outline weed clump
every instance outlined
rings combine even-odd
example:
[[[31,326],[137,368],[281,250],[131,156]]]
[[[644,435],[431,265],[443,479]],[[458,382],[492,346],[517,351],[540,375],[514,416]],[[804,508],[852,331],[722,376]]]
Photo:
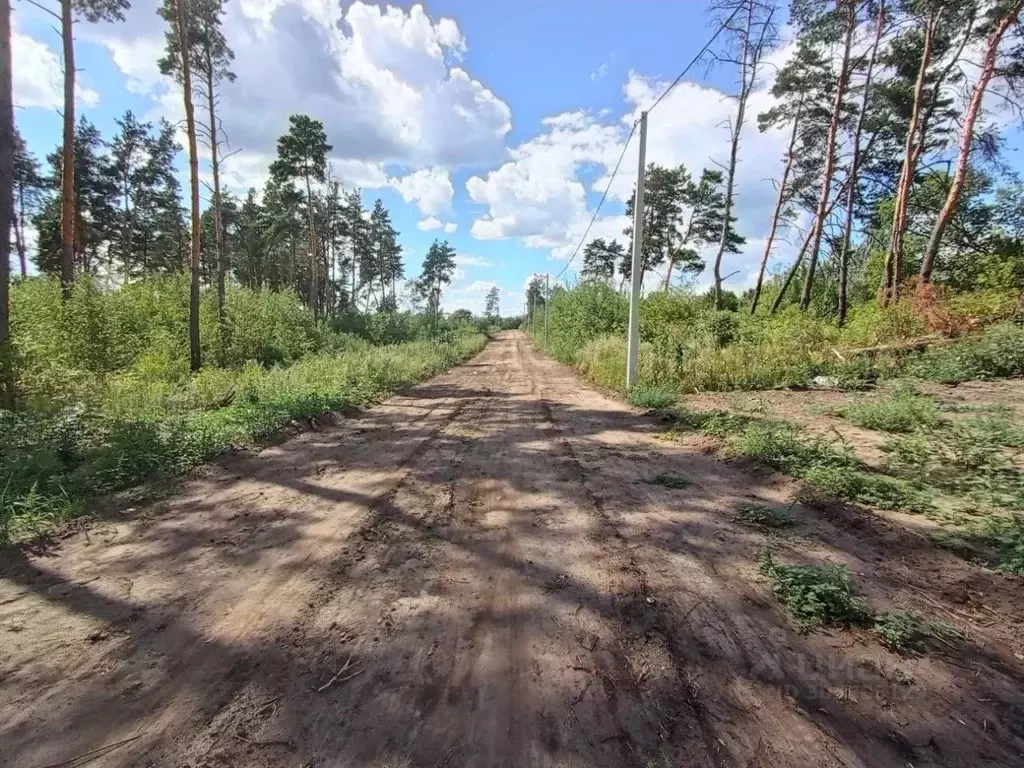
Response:
[[[651,484],[660,485],[664,487],[676,490],[684,489],[692,485],[692,481],[680,475],[664,473],[655,476],[647,481]]]
[[[759,554],[759,570],[771,583],[773,594],[786,609],[800,632],[807,632],[827,626],[861,623],[868,617],[866,602],[856,594],[856,590],[847,568],[841,564],[805,565],[779,564],[774,561],[770,551],[766,549]]]
[[[921,649],[931,638],[949,640],[961,637],[960,632],[947,622],[928,619],[915,612],[897,611],[875,614],[871,630],[889,650],[900,652]]]
[[[736,515],[736,519],[740,522],[755,526],[769,528],[785,528],[795,524],[795,519],[789,509],[782,509],[756,504],[749,504],[741,506]]]
[[[928,494],[899,479],[851,469],[824,467],[813,467],[805,473],[804,478],[809,487],[802,492],[802,497],[813,501],[819,493],[841,500],[869,505],[882,509],[921,514],[930,511],[933,506]]]
[[[836,413],[854,425],[871,430],[899,433],[907,433],[924,426],[934,426],[942,422],[936,403],[932,398],[922,396],[912,389],[898,389],[888,398],[860,402],[836,409]]]
[[[674,406],[678,399],[678,393],[668,389],[655,387],[636,387],[629,392],[628,399],[631,405],[657,411],[662,411]]]

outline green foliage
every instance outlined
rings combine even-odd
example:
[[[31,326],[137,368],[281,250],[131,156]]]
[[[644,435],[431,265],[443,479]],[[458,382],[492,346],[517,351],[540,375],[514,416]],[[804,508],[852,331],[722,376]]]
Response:
[[[985,329],[982,333],[948,344],[931,347],[908,365],[907,372],[913,376],[946,383],[956,383],[970,380],[1012,376],[1024,373],[1024,326],[1008,323],[1001,323]]]
[[[979,429],[970,424],[953,423],[938,429],[921,429],[911,435],[891,438],[882,447],[889,453],[888,462],[890,471],[907,478],[919,485],[931,485],[948,492],[986,504],[1014,509],[1024,508],[1024,471],[1017,462],[1013,449],[1007,450],[1003,445],[1005,434]]]
[[[855,425],[868,429],[890,432],[905,433],[923,426],[935,426],[941,422],[937,405],[932,398],[919,395],[914,388],[903,388],[895,389],[889,397],[862,401],[835,409],[836,413]]]
[[[803,476],[808,485],[801,493],[801,498],[809,502],[815,501],[821,492],[833,498],[880,508],[917,514],[929,512],[933,507],[927,493],[902,480],[875,473],[830,467],[812,467]]]
[[[792,526],[795,522],[790,509],[782,509],[756,504],[747,504],[740,507],[736,515],[736,519],[749,525],[770,528],[782,528]]]
[[[900,652],[913,649],[921,649],[930,638],[952,639],[961,637],[960,633],[951,625],[946,622],[928,619],[915,612],[898,611],[875,614],[871,630],[888,649]]]
[[[645,387],[635,387],[629,394],[628,399],[631,405],[652,410],[664,410],[673,406],[678,400],[678,394],[672,390],[659,388]]]
[[[828,469],[848,471],[859,469],[862,465],[845,446],[838,448],[821,438],[805,437],[799,427],[785,423],[765,423],[752,423],[727,445],[727,451],[731,454],[753,459],[790,474],[802,476],[815,469]]]
[[[676,490],[684,489],[692,485],[692,481],[680,475],[664,473],[654,476],[648,480],[649,483],[659,485]]]
[[[819,565],[801,565],[779,564],[774,561],[770,551],[766,549],[759,554],[759,570],[771,582],[773,594],[791,615],[799,631],[805,632],[833,625],[847,625],[863,622],[868,614],[866,604],[857,594],[848,570],[844,565],[830,563]]]
[[[314,318],[293,295],[236,288],[228,292],[229,331],[224,349],[207,355],[225,367],[207,366],[194,375],[188,372],[187,282],[183,277],[151,278],[107,292],[85,277],[78,280],[70,300],[62,303],[56,279],[34,278],[18,282],[13,291],[13,334],[19,358],[19,411],[0,410],[0,469],[7,480],[0,505],[0,525],[8,538],[19,538],[80,510],[89,498],[190,469],[232,445],[260,440],[294,420],[367,402],[438,372],[478,351],[485,340],[473,324],[442,324],[433,340],[425,340],[428,320],[395,314],[365,318],[359,330],[378,345],[356,335],[336,332]],[[203,295],[201,322],[209,329],[204,338],[216,339],[215,295]]]

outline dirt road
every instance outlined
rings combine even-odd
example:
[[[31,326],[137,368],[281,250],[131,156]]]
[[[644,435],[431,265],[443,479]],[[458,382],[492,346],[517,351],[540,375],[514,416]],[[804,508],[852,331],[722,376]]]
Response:
[[[781,550],[789,556],[846,561],[871,600],[933,604],[963,618],[971,640],[946,653],[906,659],[887,652],[864,631],[839,631],[803,636],[793,631],[755,571],[764,533],[736,523],[732,514],[744,502],[780,503],[792,492],[790,481],[655,438],[656,422],[582,384],[570,371],[538,355],[523,334],[507,332],[469,363],[334,426],[309,431],[258,454],[228,457],[158,505],[70,536],[45,551],[7,553],[0,566],[0,764],[14,766],[628,766],[1020,766],[1024,747],[1021,627],[1014,615],[1016,583],[964,564],[868,514],[799,512],[802,525]],[[985,624],[956,599],[959,592],[979,593],[1002,621]],[[680,473],[693,483],[677,490],[647,482],[660,473]]]

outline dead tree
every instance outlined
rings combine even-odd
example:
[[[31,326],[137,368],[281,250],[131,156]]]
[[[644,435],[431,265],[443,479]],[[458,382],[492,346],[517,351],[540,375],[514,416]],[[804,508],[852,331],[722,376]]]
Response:
[[[721,269],[722,260],[732,241],[733,211],[735,196],[735,182],[739,148],[749,97],[757,84],[765,53],[777,43],[776,6],[773,0],[714,0],[712,7],[721,14],[729,14],[729,20],[723,25],[732,41],[728,52],[716,55],[717,60],[737,67],[739,90],[736,99],[737,107],[735,117],[729,120],[730,150],[725,172],[724,214],[721,234],[713,265],[715,307],[721,309],[723,279]]]

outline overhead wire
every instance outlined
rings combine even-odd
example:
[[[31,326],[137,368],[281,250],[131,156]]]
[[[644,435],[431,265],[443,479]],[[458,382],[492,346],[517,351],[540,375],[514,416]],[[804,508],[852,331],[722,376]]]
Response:
[[[566,264],[555,277],[556,282],[571,265],[582,247],[601,210],[633,136],[640,121],[636,120],[633,125],[610,177],[608,183],[584,233]],[[673,81],[646,111],[647,115],[651,113],[682,80],[693,66],[697,64],[739,12],[742,6],[738,4],[731,15],[721,23],[713,35]]]

